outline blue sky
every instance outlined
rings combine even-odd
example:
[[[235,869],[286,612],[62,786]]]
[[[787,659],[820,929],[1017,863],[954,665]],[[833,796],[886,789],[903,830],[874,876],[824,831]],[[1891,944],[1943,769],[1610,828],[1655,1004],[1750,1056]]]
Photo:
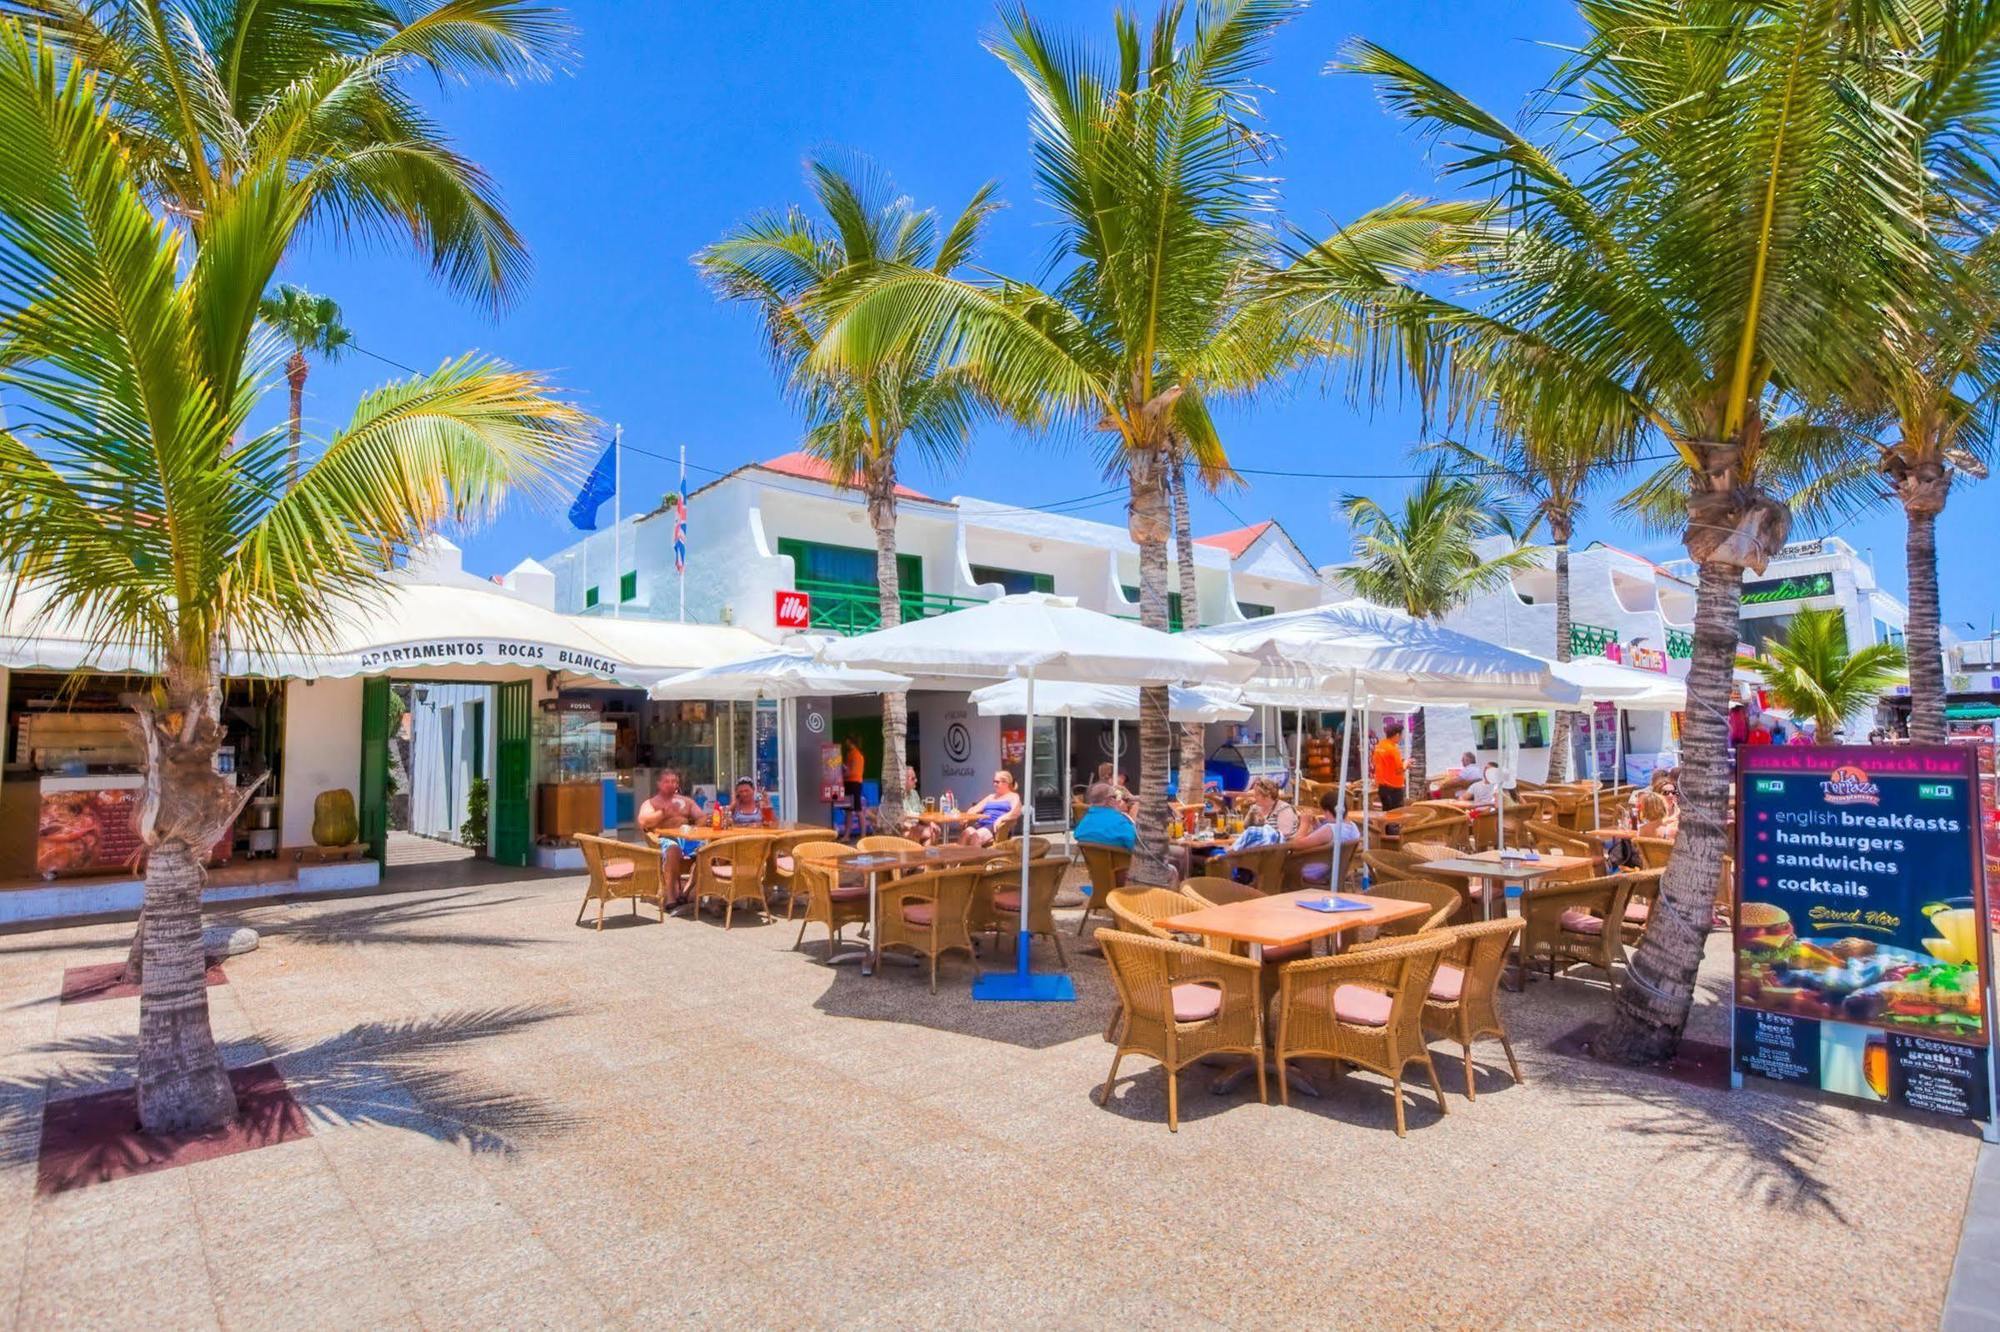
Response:
[[[748,312],[717,305],[694,275],[688,256],[750,212],[804,198],[802,156],[825,145],[872,154],[919,204],[953,211],[984,181],[996,178],[1010,207],[994,221],[981,261],[995,270],[1033,276],[1045,258],[1049,217],[1033,196],[1024,96],[982,41],[995,27],[995,10],[979,0],[575,2],[576,67],[543,84],[454,90],[437,109],[464,148],[494,175],[533,250],[536,274],[519,305],[497,320],[449,296],[410,256],[316,242],[289,261],[284,277],[336,297],[367,352],[420,367],[473,347],[549,373],[598,417],[625,426],[627,507],[649,504],[675,485],[672,455],[685,444],[694,485],[713,473],[795,447],[799,424],[780,398]],[[1268,124],[1282,139],[1285,212],[1316,231],[1399,195],[1444,193],[1415,137],[1384,113],[1363,79],[1320,72],[1348,35],[1367,35],[1510,115],[1561,57],[1542,44],[1576,36],[1574,10],[1560,0],[1323,0],[1281,33],[1265,75]],[[1417,423],[1394,405],[1358,412],[1315,374],[1222,422],[1233,461],[1246,470],[1375,474],[1342,479],[1247,475],[1245,488],[1195,502],[1198,533],[1277,517],[1317,563],[1345,557],[1348,537],[1332,506],[1347,489],[1392,499],[1404,485]],[[906,479],[924,491],[1048,505],[1105,490],[1085,447],[1056,445],[995,425],[981,429],[964,464],[941,473],[917,464]],[[1957,491],[1940,533],[1945,618],[1985,626],[2000,601],[1968,535],[2000,520],[2000,491],[1991,485]],[[566,498],[548,506],[515,505],[498,521],[465,538],[468,567],[490,573],[567,545]],[[314,372],[307,411],[322,424],[344,419],[357,395],[398,371],[363,354]],[[1902,522],[1886,507],[1839,530],[1844,539],[1874,553],[1884,583],[1903,591]],[[1112,7],[1106,0],[1034,0],[1037,14],[1105,41]],[[1581,535],[1672,558],[1675,543],[1642,537],[1601,505]],[[1116,497],[1073,512],[1122,523]],[[702,558],[700,507],[691,511],[692,559]]]

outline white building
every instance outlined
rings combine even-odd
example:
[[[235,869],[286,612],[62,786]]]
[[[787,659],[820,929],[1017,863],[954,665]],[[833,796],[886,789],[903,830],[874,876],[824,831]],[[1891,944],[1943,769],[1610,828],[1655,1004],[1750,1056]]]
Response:
[[[1743,584],[1741,639],[1756,651],[1774,637],[1780,637],[1793,616],[1802,609],[1829,609],[1843,612],[1850,651],[1879,643],[1903,643],[1908,611],[1903,602],[1881,589],[1871,561],[1838,536],[1789,543],[1780,549],[1762,574],[1747,576]],[[1669,566],[1677,575],[1691,579],[1697,573],[1691,561],[1677,561]]]
[[[698,623],[733,625],[775,637],[798,627],[844,635],[877,628],[879,617],[874,536],[860,491],[835,484],[822,461],[792,453],[738,468],[690,493],[688,558],[684,587],[673,561],[674,512],[669,506],[633,516],[546,558],[556,583],[555,608],[572,614],[677,619]],[[1011,592],[1049,591],[1111,615],[1138,617],[1139,554],[1123,526],[965,496],[941,500],[904,486],[898,494],[897,547],[904,619],[942,614]],[[1320,604],[1326,591],[1310,561],[1276,522],[1268,522],[1193,540],[1200,623],[1227,622]],[[987,793],[992,772],[1012,760],[1021,720],[979,716],[962,689],[920,687],[910,692],[910,750],[927,797],[949,790],[963,802]],[[862,747],[870,774],[880,771],[880,703],[871,698],[805,701],[801,706],[802,767],[849,735]],[[1067,789],[1112,755],[1109,726],[1079,722],[1069,749],[1035,779],[1038,818],[1058,819],[1067,813]],[[810,820],[826,812],[815,782],[804,782],[799,814]],[[1128,726],[1118,755],[1135,785],[1138,761]],[[804,624],[779,622],[779,601],[795,605],[804,593]],[[1037,754],[1056,755],[1059,733],[1052,722],[1037,738]],[[1183,606],[1178,589],[1169,596],[1172,624],[1181,627]]]

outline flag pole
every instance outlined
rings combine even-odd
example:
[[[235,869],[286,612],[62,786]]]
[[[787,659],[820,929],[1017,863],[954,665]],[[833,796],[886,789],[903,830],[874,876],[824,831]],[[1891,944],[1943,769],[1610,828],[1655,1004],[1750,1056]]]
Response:
[[[614,492],[613,496],[614,512],[614,570],[613,617],[622,617],[622,447],[622,425],[614,423],[614,438],[612,444],[614,471]]]
[[[679,486],[677,505],[680,514],[684,521],[686,505],[686,485],[685,444],[679,446]],[[685,624],[685,558],[684,552],[676,559],[679,608],[678,621]],[[681,537],[684,544],[684,530]]]

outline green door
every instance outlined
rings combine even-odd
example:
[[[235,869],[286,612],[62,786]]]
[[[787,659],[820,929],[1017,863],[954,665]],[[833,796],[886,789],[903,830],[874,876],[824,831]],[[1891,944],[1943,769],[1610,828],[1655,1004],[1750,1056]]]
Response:
[[[531,814],[531,683],[523,681],[501,684],[497,691],[495,773],[491,798],[493,859],[502,864],[525,867],[529,862],[532,839]]]
[[[390,683],[387,678],[365,678],[363,684],[360,789],[358,807],[360,837],[378,864],[386,865],[388,758],[388,738]]]

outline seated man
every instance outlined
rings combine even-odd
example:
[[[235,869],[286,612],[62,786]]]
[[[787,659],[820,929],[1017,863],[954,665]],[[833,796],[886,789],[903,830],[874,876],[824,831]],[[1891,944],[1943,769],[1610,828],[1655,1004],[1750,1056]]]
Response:
[[[685,843],[670,834],[674,829],[700,822],[700,811],[694,801],[680,790],[680,777],[676,770],[669,768],[658,772],[655,791],[642,802],[636,814],[636,824],[642,832],[658,838],[661,855],[661,879],[672,905],[682,901],[682,878],[685,861],[699,850],[699,842],[691,841]]]
[[[1464,751],[1457,767],[1438,784],[1437,793],[1438,798],[1450,798],[1459,796],[1467,789],[1482,779],[1482,769],[1473,751]]]
[[[1073,837],[1079,842],[1131,851],[1136,847],[1136,831],[1133,820],[1114,804],[1114,791],[1107,783],[1099,782],[1092,785],[1086,794],[1086,811],[1073,830]]]
[[[994,792],[976,803],[964,812],[974,818],[966,825],[960,837],[963,844],[975,846],[990,846],[994,841],[998,825],[1009,816],[1019,813],[1022,800],[1014,788],[1014,780],[1010,772],[1003,770],[994,774],[993,782]]]
[[[913,764],[906,764],[904,768],[905,792],[901,825],[898,831],[900,835],[923,845],[928,845],[936,839],[936,825],[924,821],[918,817],[923,811],[924,805],[920,794],[917,770]]]

